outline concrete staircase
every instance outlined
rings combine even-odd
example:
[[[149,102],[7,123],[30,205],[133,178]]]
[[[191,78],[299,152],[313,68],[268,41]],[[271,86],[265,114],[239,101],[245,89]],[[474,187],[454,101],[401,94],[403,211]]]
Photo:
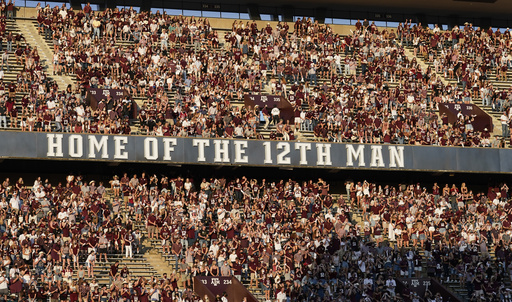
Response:
[[[463,301],[473,301],[469,295],[465,283],[460,285],[459,280],[453,280],[455,279],[448,280],[445,278],[438,281],[450,291]],[[355,205],[351,209],[351,217],[355,227],[359,227],[362,234],[364,231],[364,222],[363,211]],[[494,273],[499,271],[496,263],[497,259],[495,252],[495,246],[488,246],[489,257],[487,260]],[[418,246],[415,249],[421,257],[421,261],[423,269],[420,274],[420,277],[427,277],[427,273],[426,269],[428,266],[425,251]],[[397,241],[390,241],[388,235],[387,230],[384,230],[383,237],[384,243],[390,244],[391,248]],[[511,284],[512,276],[506,273],[501,276],[504,284]],[[414,248],[411,241],[410,245],[403,248],[406,251]],[[370,236],[369,240],[373,240],[373,235]],[[481,253],[479,253],[480,257]]]
[[[37,28],[32,24],[34,24],[32,19],[19,19],[19,18],[15,20],[20,31],[26,39],[27,44],[31,45],[33,48],[37,48],[39,54],[41,58],[41,64],[49,76],[53,78],[58,85],[60,91],[65,90],[68,85],[73,85],[74,83],[73,79],[68,76],[55,76],[53,66],[53,51],[45,41],[43,37],[39,34]]]
[[[427,70],[429,66],[424,60],[415,56],[413,51],[409,48],[404,45],[401,46],[404,48],[404,54],[411,60],[415,57],[417,61],[420,66],[423,70]],[[444,85],[448,85],[449,84],[447,80],[440,74],[437,74],[433,69],[433,72],[432,73],[438,76],[438,77]]]
[[[479,97],[471,100],[473,103],[478,106],[492,117],[493,129],[493,136],[501,136],[501,123],[500,118],[502,113],[500,112],[493,111],[491,106],[482,106],[482,99]],[[430,63],[427,57],[418,52],[417,56],[414,56],[412,49],[412,46],[404,46],[407,55],[411,58],[415,57],[422,67],[426,70],[426,68],[430,67],[435,71],[434,65]],[[507,82],[496,81],[496,77],[491,70],[490,80],[495,88],[504,89],[508,89],[511,83]],[[439,72],[438,77],[442,81],[444,85],[450,85],[454,87],[462,88],[462,84],[461,84],[455,79],[450,79],[443,76],[445,75]]]
[[[131,279],[137,279],[140,277],[150,280],[152,277],[159,278],[163,275],[163,265],[153,258],[150,249],[147,248],[148,244],[144,235],[141,239],[141,246],[140,253],[136,253],[135,248],[133,252],[133,258],[126,258],[123,252],[112,254],[107,254],[108,262],[97,262],[95,269],[95,277],[99,284],[109,286],[111,282],[108,275],[110,270],[110,266],[116,261],[120,262],[119,269],[127,266],[130,272]],[[107,188],[105,198],[108,201],[113,200],[113,192]]]

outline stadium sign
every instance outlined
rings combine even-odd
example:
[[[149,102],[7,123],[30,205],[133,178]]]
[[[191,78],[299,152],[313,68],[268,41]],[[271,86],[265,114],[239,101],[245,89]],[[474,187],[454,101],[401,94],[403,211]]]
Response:
[[[235,165],[258,166],[328,168],[333,169],[369,169],[394,170],[510,173],[512,169],[512,150],[504,149],[419,146],[376,144],[327,143],[307,142],[271,141],[260,140],[166,137],[108,135],[1,131],[0,136],[3,146],[0,150],[0,158],[39,159],[52,159],[164,163],[183,164]]]
[[[46,156],[52,158],[101,159],[124,160],[139,160],[169,162],[182,162],[220,164],[287,165],[333,167],[333,156],[331,150],[334,145],[326,143],[253,141],[245,140],[186,138],[156,137],[142,137],[69,134],[46,134],[47,141]],[[345,144],[346,161],[343,165],[349,167],[404,168],[404,146],[387,145],[388,157],[384,158],[384,145],[359,145]],[[371,150],[368,158],[365,151],[367,147]],[[129,143],[135,141],[135,145]],[[185,147],[183,151],[181,147]]]

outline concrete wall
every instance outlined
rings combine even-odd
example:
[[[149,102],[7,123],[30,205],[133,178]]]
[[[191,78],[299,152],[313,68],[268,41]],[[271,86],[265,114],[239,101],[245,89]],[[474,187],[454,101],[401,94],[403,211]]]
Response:
[[[234,21],[238,21],[238,19],[214,18],[209,18],[210,23],[213,28],[230,30]],[[37,12],[35,8],[31,7],[19,7],[16,16],[20,18],[37,18]],[[351,30],[355,29],[355,25],[335,25],[331,24],[330,26],[333,30],[333,32],[339,34],[343,35],[347,35],[351,34]],[[264,27],[269,23],[273,27],[279,22],[273,21],[255,21],[260,29]],[[289,25],[292,31],[293,29],[293,22],[289,22]],[[247,20],[242,20],[244,23],[253,21]]]
[[[214,18],[208,18],[212,27],[218,29],[231,29],[234,21],[239,21],[236,19]],[[333,30],[333,32],[343,35],[351,34],[351,30],[355,29],[354,25],[331,25],[330,26]],[[273,27],[279,22],[275,21],[261,21],[259,19],[256,23],[260,29],[264,27],[269,23]],[[289,25],[292,31],[293,30],[294,22],[288,22]],[[244,24],[247,22],[252,23],[252,20],[242,20]]]
[[[37,16],[37,12],[36,8],[32,7],[18,7],[18,9],[16,13],[16,17],[23,18],[36,18]]]

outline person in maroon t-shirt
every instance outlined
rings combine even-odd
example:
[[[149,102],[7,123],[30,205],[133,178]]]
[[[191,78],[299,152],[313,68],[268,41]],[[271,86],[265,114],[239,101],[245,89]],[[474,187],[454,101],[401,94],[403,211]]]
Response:
[[[160,238],[162,241],[162,251],[165,255],[165,253],[170,253],[170,237],[171,233],[167,225],[167,223],[166,221],[163,225],[163,226],[160,231]]]
[[[92,8],[89,2],[84,6],[83,11],[84,15],[85,13],[85,16],[89,21],[91,16],[92,10]]]
[[[14,13],[15,9],[14,2],[11,0],[9,0],[6,10],[7,10],[7,19],[14,20]]]
[[[156,237],[157,236],[156,229],[157,229],[156,225],[157,221],[157,217],[152,213],[150,213],[147,219],[147,224],[146,222],[148,234],[149,239],[152,239]]]

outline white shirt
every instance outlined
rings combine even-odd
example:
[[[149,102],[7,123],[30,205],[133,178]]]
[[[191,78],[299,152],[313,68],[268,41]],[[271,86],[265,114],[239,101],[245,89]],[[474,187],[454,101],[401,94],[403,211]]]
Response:
[[[62,219],[68,218],[68,213],[65,211],[61,211],[63,212],[59,212],[57,216],[57,218],[60,220],[64,220]]]
[[[14,279],[16,277],[16,273],[19,273],[19,269],[14,267],[11,267],[9,273],[11,279]]]
[[[508,118],[506,114],[504,114],[506,113],[502,114],[500,119],[502,124],[508,124]]]
[[[0,275],[0,289],[7,289],[8,287],[8,281],[6,277],[2,275],[1,277]]]
[[[388,279],[386,282],[386,287],[389,289],[394,290],[394,289],[396,286],[396,281],[393,279]]]
[[[85,110],[84,110],[83,106],[78,106],[76,107],[75,108],[75,109],[77,116],[83,118],[85,114]]]
[[[89,254],[89,256],[87,258],[86,263],[93,264],[91,263],[95,262],[95,258],[97,257],[93,254]]]
[[[10,200],[10,204],[13,209],[15,209],[19,210],[19,198],[16,194],[16,196],[13,196]]]
[[[60,16],[61,14],[62,19],[66,19],[67,15],[67,11],[63,9],[59,11]]]
[[[51,110],[55,109],[56,105],[55,100],[51,99],[47,101],[47,106],[49,110]]]
[[[41,189],[42,190],[38,190],[34,193],[36,198],[39,199],[41,199],[45,197],[45,192]]]
[[[215,244],[213,245],[211,245],[209,249],[209,251],[212,251],[214,255],[218,255],[217,254],[219,250],[219,246]]]
[[[285,301],[287,297],[286,298],[286,293],[284,291],[280,291],[277,295],[277,297],[276,297],[279,302],[281,302]]]

